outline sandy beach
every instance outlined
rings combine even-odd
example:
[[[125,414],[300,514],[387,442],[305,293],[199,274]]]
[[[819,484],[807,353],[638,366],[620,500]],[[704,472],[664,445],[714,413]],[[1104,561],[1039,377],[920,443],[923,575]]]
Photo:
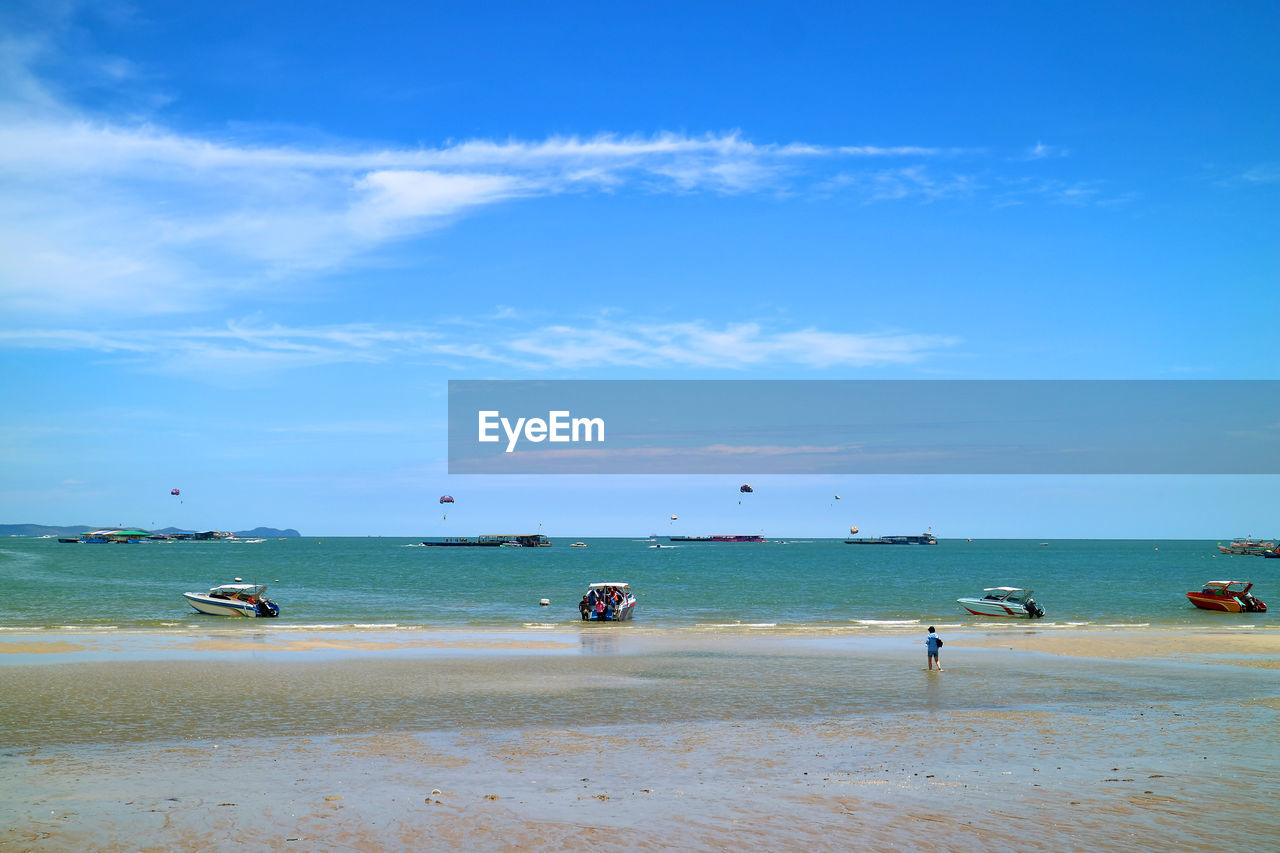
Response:
[[[27,636],[0,639],[0,716],[6,732],[0,762],[0,850],[578,850],[609,844],[638,849],[761,849],[1190,850],[1264,849],[1280,829],[1275,808],[1280,762],[1274,736],[1280,701],[1273,674],[1280,648],[1274,633],[1223,630],[1184,632],[947,632],[943,673],[926,673],[919,637],[807,637],[621,632],[317,636],[203,637],[186,649],[169,637]]]

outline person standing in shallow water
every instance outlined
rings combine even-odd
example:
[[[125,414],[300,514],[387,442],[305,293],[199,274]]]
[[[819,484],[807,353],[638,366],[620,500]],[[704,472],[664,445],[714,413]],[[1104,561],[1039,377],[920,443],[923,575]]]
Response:
[[[929,626],[928,630],[928,634],[925,641],[927,653],[928,670],[933,670],[936,663],[938,672],[942,671],[939,660],[939,649],[944,643],[936,633],[934,626]]]

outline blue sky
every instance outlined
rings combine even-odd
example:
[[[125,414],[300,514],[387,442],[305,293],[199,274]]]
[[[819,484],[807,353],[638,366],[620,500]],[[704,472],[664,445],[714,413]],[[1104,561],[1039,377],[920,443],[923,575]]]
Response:
[[[639,10],[601,4],[17,3],[0,14],[0,521],[240,528],[263,524],[328,535],[472,533],[507,527],[569,536],[650,533],[677,512],[688,534],[748,530],[780,536],[910,532],[930,524],[940,536],[1225,536],[1276,531],[1276,477],[770,477],[749,507],[737,504],[737,477],[449,477],[444,460],[447,379],[647,379],[1277,379],[1280,260],[1275,239],[1280,185],[1280,10],[1272,3],[994,4],[652,3]],[[459,499],[446,521],[435,502],[445,492]]]

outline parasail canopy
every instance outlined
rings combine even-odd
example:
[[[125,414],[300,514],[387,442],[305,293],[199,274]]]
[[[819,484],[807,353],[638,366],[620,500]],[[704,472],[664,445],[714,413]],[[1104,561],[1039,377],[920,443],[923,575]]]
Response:
[[[456,502],[453,497],[449,495],[444,495],[439,498],[439,504],[451,504]]]
[[[171,495],[176,496],[180,495],[180,490],[177,488],[173,488],[170,493]]]
[[[740,493],[753,493],[754,490],[750,484],[743,483],[739,489]]]
[[[678,516],[674,514],[673,513],[670,517],[670,521],[671,519],[673,521],[678,519]]]
[[[855,535],[859,532],[859,528],[855,525],[850,527],[850,533],[851,535]]]

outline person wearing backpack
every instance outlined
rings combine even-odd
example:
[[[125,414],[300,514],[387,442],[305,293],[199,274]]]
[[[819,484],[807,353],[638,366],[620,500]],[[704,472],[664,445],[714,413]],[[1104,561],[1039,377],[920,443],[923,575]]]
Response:
[[[928,668],[931,672],[937,663],[937,671],[942,672],[939,660],[939,649],[943,645],[943,641],[936,633],[934,626],[929,626],[928,630],[928,634],[925,640],[927,655]]]

